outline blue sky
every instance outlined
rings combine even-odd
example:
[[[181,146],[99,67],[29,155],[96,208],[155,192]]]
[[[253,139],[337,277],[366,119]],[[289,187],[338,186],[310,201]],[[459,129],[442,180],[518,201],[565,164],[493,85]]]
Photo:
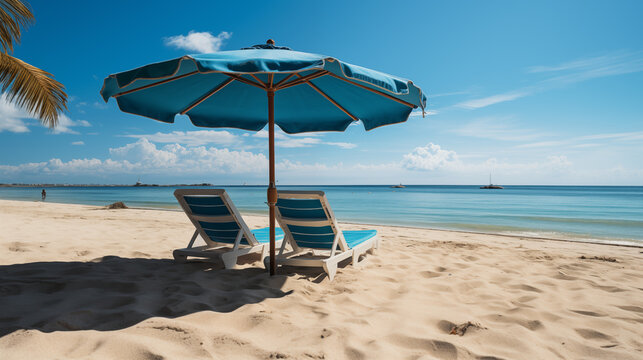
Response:
[[[413,80],[429,97],[429,117],[413,116],[406,123],[366,131],[360,126],[351,126],[345,133],[277,134],[277,177],[280,184],[482,184],[492,172],[495,184],[562,184],[643,185],[643,22],[643,1],[468,1],[448,2],[420,1],[388,2],[327,1],[323,3],[299,1],[215,2],[113,1],[108,2],[66,1],[65,6],[46,0],[30,2],[37,22],[26,31],[14,55],[55,75],[71,97],[58,129],[51,131],[0,97],[0,182],[107,183],[134,183],[139,176],[146,183],[210,182],[217,184],[265,184],[267,175],[267,144],[264,132],[196,128],[184,117],[177,116],[175,124],[166,124],[120,112],[113,100],[105,104],[98,94],[105,76],[154,62],[198,52],[233,50],[274,38],[277,43],[301,51],[318,53]]]

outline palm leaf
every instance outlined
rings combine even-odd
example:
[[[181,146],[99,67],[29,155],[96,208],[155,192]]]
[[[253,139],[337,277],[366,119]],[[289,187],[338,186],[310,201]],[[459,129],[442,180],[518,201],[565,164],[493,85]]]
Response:
[[[21,31],[21,27],[23,28],[34,22],[34,17],[28,7],[18,0],[0,0],[0,47],[3,53],[13,52],[13,45],[20,42]]]
[[[52,128],[56,126],[58,122],[58,114],[67,108],[66,105],[67,96],[64,90],[64,86],[53,78],[51,74],[5,53],[0,52],[0,84],[2,92],[7,92],[7,99],[12,102],[25,109],[39,118],[43,124]]]

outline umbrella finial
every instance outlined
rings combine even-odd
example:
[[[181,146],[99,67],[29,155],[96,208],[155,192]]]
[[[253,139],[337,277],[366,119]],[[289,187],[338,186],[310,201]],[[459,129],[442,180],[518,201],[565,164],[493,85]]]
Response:
[[[275,41],[272,39],[268,39],[266,42],[266,44],[271,45],[275,45]]]

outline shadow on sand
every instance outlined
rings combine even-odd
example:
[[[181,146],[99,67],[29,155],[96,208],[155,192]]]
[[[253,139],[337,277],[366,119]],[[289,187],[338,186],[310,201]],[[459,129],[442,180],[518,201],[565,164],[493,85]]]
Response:
[[[290,294],[281,290],[286,279],[282,274],[271,278],[263,268],[224,270],[220,264],[193,262],[178,264],[169,259],[125,258],[107,256],[86,262],[38,262],[0,266],[0,337],[19,329],[35,329],[45,332],[83,330],[115,330],[131,326],[151,317],[162,317],[173,318],[200,311],[230,312],[246,304],[257,303],[269,298],[278,298]]]

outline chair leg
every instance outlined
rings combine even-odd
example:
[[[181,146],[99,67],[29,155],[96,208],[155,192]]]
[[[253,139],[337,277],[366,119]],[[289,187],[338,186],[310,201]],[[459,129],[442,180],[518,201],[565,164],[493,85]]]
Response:
[[[261,252],[261,262],[264,262],[264,259],[266,259],[268,255],[269,250],[269,246],[268,245],[264,245]]]
[[[352,261],[351,263],[353,267],[356,267],[358,264],[360,253],[354,251],[352,257]]]
[[[173,255],[175,262],[179,263],[183,263],[187,262],[187,255],[183,255],[175,251],[174,250]]]
[[[332,282],[336,273],[337,269],[337,263],[335,262],[323,262],[323,267],[324,271],[328,274],[329,280],[330,281]]]
[[[228,252],[221,255],[221,259],[223,262],[226,269],[233,269],[236,267],[237,261],[238,256],[234,253],[232,252]]]

